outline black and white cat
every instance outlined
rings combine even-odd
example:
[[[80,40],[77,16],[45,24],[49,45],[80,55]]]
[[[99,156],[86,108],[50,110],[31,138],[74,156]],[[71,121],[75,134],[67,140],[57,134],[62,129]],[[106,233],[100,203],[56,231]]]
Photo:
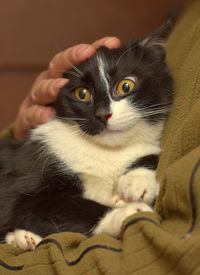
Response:
[[[0,236],[2,240],[6,237],[6,242],[20,247],[24,249],[34,249],[41,239],[49,234],[64,231],[80,232],[89,235],[105,232],[114,236],[118,236],[123,221],[129,216],[140,211],[152,211],[151,206],[158,194],[159,186],[156,180],[155,170],[160,152],[160,140],[165,119],[169,111],[172,99],[173,81],[165,61],[165,51],[163,47],[163,38],[167,31],[164,26],[161,30],[143,38],[117,49],[110,50],[104,47],[100,48],[95,55],[71,71],[67,71],[64,76],[71,80],[61,90],[54,106],[56,110],[56,118],[44,125],[39,126],[33,130],[25,142],[7,141],[1,145],[0,154]]]

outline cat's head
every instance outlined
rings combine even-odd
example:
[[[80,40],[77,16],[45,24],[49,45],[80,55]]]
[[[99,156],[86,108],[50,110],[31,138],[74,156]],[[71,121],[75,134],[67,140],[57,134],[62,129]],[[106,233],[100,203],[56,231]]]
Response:
[[[159,31],[152,34],[141,39],[135,40],[120,48],[111,50],[104,47],[99,48],[94,56],[73,69],[72,71],[66,71],[64,77],[71,79],[61,90],[55,104],[58,119],[62,119],[64,123],[76,124],[81,131],[98,142],[109,145],[119,145],[132,135],[137,135],[146,126],[155,129],[155,125],[160,125],[164,120],[169,111],[172,99],[173,81],[168,68],[165,62],[165,52],[162,34],[164,33]],[[145,131],[141,134],[146,135]]]

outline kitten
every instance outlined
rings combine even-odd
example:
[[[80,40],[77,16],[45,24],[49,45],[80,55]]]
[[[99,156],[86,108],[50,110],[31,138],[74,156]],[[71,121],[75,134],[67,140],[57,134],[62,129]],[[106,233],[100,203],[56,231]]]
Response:
[[[159,186],[156,180],[155,170],[160,152],[160,138],[162,133],[164,122],[169,111],[172,100],[173,81],[165,61],[165,51],[163,47],[163,38],[167,32],[167,26],[158,31],[141,39],[132,42],[118,49],[108,49],[104,47],[99,48],[95,55],[70,71],[66,71],[64,77],[71,79],[61,90],[57,99],[54,104],[56,111],[56,118],[48,123],[34,128],[25,142],[7,141],[1,145],[0,168],[0,238],[4,239],[6,234],[6,242],[25,249],[34,249],[41,239],[49,234],[64,231],[78,232],[90,235],[105,232],[117,237],[122,223],[127,216],[142,211],[152,211],[151,207],[158,193]]]

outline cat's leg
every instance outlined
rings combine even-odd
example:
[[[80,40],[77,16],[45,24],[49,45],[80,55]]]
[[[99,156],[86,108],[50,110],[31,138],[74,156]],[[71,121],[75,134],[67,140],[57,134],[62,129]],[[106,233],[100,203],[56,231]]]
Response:
[[[147,204],[138,202],[139,203],[132,203],[128,204],[125,206],[120,208],[116,208],[108,212],[100,221],[94,230],[93,233],[94,234],[106,233],[116,237],[119,235],[121,228],[122,224],[127,217],[136,213],[141,212],[152,212],[153,210]]]
[[[110,207],[113,207],[115,203],[115,199],[112,198],[113,194],[113,183],[111,179],[111,181],[105,180],[101,178],[95,177],[92,176],[88,177],[81,176],[81,180],[82,179],[84,183],[84,187],[83,196],[84,198],[92,200],[100,203],[101,204],[106,205]],[[103,189],[102,187],[103,185]]]
[[[34,250],[38,244],[42,239],[40,236],[33,233],[32,232],[20,229],[18,229],[13,232],[10,232],[6,234],[5,240],[7,244],[10,244],[16,247],[18,247],[22,249],[23,250]]]
[[[145,168],[141,167],[143,168],[139,168],[132,170],[120,177],[118,184],[118,193],[120,198],[125,201],[130,202],[135,201],[135,202],[139,201],[144,202],[148,204],[152,204],[157,196],[159,191],[159,185],[156,179],[156,175],[155,171],[150,169]]]

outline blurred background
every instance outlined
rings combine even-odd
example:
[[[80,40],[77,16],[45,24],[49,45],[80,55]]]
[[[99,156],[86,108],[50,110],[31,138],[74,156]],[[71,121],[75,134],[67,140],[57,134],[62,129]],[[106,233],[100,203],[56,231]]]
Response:
[[[61,51],[70,46],[80,43],[89,43],[104,36],[116,36],[120,38],[122,42],[139,37],[159,27],[166,19],[168,15],[182,9],[186,0],[112,0],[0,0],[0,108],[0,130],[5,127],[14,120],[20,103],[30,89],[34,79],[40,72],[46,68],[50,60],[57,52]]]

